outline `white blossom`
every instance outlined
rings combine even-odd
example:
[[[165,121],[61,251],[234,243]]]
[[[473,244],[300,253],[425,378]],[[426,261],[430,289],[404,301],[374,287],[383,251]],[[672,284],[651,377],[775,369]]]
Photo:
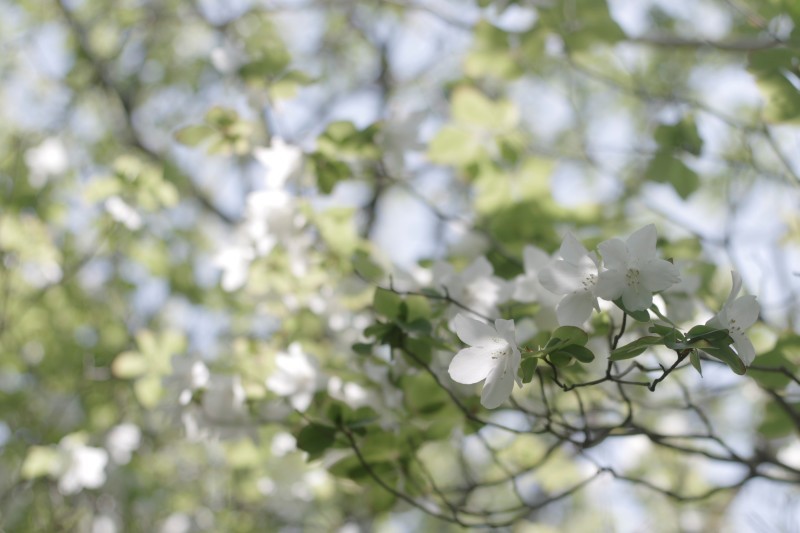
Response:
[[[656,246],[657,236],[655,226],[651,224],[636,231],[624,242],[616,237],[598,245],[604,264],[608,269],[599,274],[595,294],[601,298],[613,301],[621,297],[624,307],[630,311],[646,310],[652,303],[653,293],[665,290],[681,280],[678,270],[672,263],[656,257]]]
[[[282,139],[278,137],[273,137],[270,148],[256,148],[253,153],[255,158],[268,169],[266,180],[267,188],[272,189],[282,188],[289,179],[295,176],[302,170],[303,152],[301,148],[287,143]]]
[[[137,211],[118,196],[111,196],[105,201],[104,205],[105,209],[114,220],[122,224],[132,231],[140,229],[142,225],[142,219],[140,215]]]
[[[757,321],[760,309],[756,296],[748,295],[736,298],[742,287],[742,277],[736,272],[732,270],[732,286],[730,294],[719,312],[707,322],[707,325],[727,330],[733,341],[733,345],[740,358],[746,365],[750,365],[755,357],[755,350],[753,344],[743,332],[750,327]]]
[[[76,494],[85,488],[94,489],[101,487],[106,481],[105,468],[108,462],[108,455],[105,449],[87,446],[78,435],[68,435],[60,441],[59,446],[62,456],[62,465],[58,485],[61,494]]]
[[[541,271],[539,275],[539,280],[542,286],[556,294],[563,295],[557,305],[556,310],[559,324],[581,327],[590,316],[593,310],[598,308],[597,298],[595,293],[598,277],[599,262],[595,255],[589,253],[586,249],[571,233],[567,233],[564,238],[559,253],[561,258],[554,261]]]
[[[497,319],[494,327],[460,314],[454,319],[454,329],[459,338],[469,346],[458,352],[451,362],[448,370],[451,378],[458,383],[473,384],[485,380],[480,402],[485,408],[493,409],[505,402],[512,393],[515,381],[519,381],[516,375],[522,359],[515,336],[514,320]]]
[[[139,447],[141,440],[141,432],[138,426],[132,423],[122,423],[112,428],[109,432],[106,438],[106,446],[113,461],[118,464],[127,464],[130,460],[133,452]]]
[[[508,288],[503,280],[493,275],[493,267],[485,257],[481,256],[474,261],[461,272],[456,272],[452,266],[447,263],[441,262],[435,264],[433,270],[433,285],[438,288],[444,287],[450,298],[477,314],[481,316],[497,315],[497,305],[506,299]],[[465,312],[465,309],[451,309],[451,317],[460,312]]]
[[[237,290],[246,284],[250,264],[254,258],[253,250],[248,247],[242,246],[231,246],[221,251],[214,259],[214,265],[222,270],[221,285],[224,291],[231,292]]]
[[[293,408],[301,412],[307,411],[315,393],[323,387],[324,379],[318,368],[315,360],[305,353],[299,343],[295,342],[289,346],[288,352],[277,353],[276,360],[277,371],[266,380],[267,388],[280,396],[289,397],[289,401]]]

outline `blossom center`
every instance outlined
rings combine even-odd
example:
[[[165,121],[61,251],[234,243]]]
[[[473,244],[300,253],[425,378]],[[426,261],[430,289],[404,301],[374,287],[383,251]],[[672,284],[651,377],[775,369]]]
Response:
[[[581,282],[581,284],[584,290],[589,290],[596,285],[597,279],[597,274],[590,273],[585,276]]]
[[[638,288],[640,284],[640,271],[637,269],[629,269],[626,274],[626,281],[628,286],[634,288]]]
[[[508,355],[509,351],[509,343],[503,339],[497,338],[491,338],[491,340],[495,345],[494,349],[490,353],[491,358],[495,360],[502,358]]]

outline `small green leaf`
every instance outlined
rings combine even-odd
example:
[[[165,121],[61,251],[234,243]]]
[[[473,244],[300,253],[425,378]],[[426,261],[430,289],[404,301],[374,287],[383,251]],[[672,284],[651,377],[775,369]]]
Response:
[[[691,328],[687,334],[688,343],[692,344],[702,340],[707,341],[711,343],[715,343],[726,339],[730,339],[727,344],[733,342],[728,335],[728,331],[726,330],[711,326],[705,325],[698,325]]]
[[[335,439],[336,429],[331,427],[315,423],[311,423],[300,430],[297,436],[297,447],[302,450],[308,452],[310,456],[314,457],[319,455],[332,445]]]
[[[566,345],[577,345],[584,346],[588,341],[588,334],[581,329],[573,326],[561,326],[553,332],[552,337],[566,342]]]
[[[198,145],[209,139],[216,134],[216,131],[212,128],[206,125],[196,125],[194,126],[187,126],[175,132],[174,136],[177,141],[187,146],[193,147]]]
[[[375,290],[373,301],[373,306],[376,312],[390,319],[396,319],[400,317],[400,310],[403,303],[402,297],[394,292],[380,287]]]
[[[709,355],[724,362],[730,367],[732,371],[738,375],[744,375],[747,370],[744,364],[738,356],[729,346],[718,344],[712,345],[705,341],[700,341],[699,348]]]
[[[556,354],[565,354],[583,363],[591,363],[595,358],[593,352],[584,346],[576,345],[569,345],[559,350]]]
[[[657,345],[662,343],[662,337],[649,336],[645,336],[615,350],[611,352],[609,359],[613,361],[616,361],[628,359],[635,357],[647,350],[650,346]]]
[[[353,351],[359,354],[364,355],[369,355],[372,353],[373,345],[365,343],[356,343],[352,345]]]
[[[522,360],[518,374],[519,374],[522,380],[526,384],[531,382],[535,373],[535,371],[538,365],[538,358],[531,357]]]
[[[690,362],[692,365],[700,375],[702,378],[702,373],[701,362],[698,351],[694,349],[690,352],[689,358],[690,356]]]

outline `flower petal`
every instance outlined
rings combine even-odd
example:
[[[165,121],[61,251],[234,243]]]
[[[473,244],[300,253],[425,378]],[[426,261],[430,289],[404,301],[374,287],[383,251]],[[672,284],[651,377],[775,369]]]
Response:
[[[492,371],[494,367],[499,366],[496,359],[492,359],[490,351],[484,348],[471,347],[463,349],[456,354],[449,365],[448,372],[453,381],[464,384],[474,384],[486,378]]]
[[[458,314],[453,321],[453,327],[458,337],[465,343],[471,346],[491,346],[496,343],[492,339],[498,336],[497,332],[489,325],[461,314]]]
[[[539,281],[544,288],[556,294],[566,294],[580,289],[584,274],[583,270],[579,267],[564,260],[559,259],[554,261],[539,273]]]
[[[744,330],[750,327],[757,321],[760,311],[760,307],[755,296],[747,295],[736,299],[728,308],[728,317],[729,321]]]
[[[492,276],[493,272],[493,267],[486,257],[480,256],[464,269],[460,277],[467,282],[479,278]]]
[[[734,301],[736,297],[739,293],[741,289],[742,285],[742,276],[735,271],[731,271],[732,279],[732,286],[731,291],[726,301],[725,306],[730,306]]]
[[[487,378],[481,396],[481,404],[488,409],[493,409],[498,407],[506,401],[512,393],[516,375],[516,371],[510,354],[503,359],[502,363],[497,365],[491,372]]]
[[[506,340],[510,346],[517,347],[517,342],[515,334],[515,324],[513,320],[497,319],[495,322],[495,328],[500,337]]]
[[[548,254],[539,248],[531,245],[526,245],[523,251],[523,259],[525,272],[529,274],[535,273],[546,266],[549,262],[550,258]]]
[[[630,235],[626,241],[627,247],[631,255],[642,260],[646,260],[655,257],[656,251],[657,231],[655,225],[649,224]]]
[[[619,270],[607,270],[599,274],[597,284],[595,290],[595,294],[601,298],[612,301],[620,297],[627,287],[626,276],[626,272]]]
[[[745,365],[749,366],[755,358],[755,350],[752,343],[744,334],[736,332],[731,332],[731,336],[734,340],[734,346],[739,357]]]
[[[603,242],[598,245],[598,249],[601,254],[606,267],[613,270],[627,270],[627,266],[630,260],[628,249],[624,242],[617,238],[613,238]]]
[[[563,258],[569,262],[575,264],[579,263],[582,257],[586,256],[588,252],[581,242],[574,237],[571,232],[567,232],[565,235],[559,252],[562,258]]]
[[[590,291],[580,291],[566,295],[557,306],[557,313],[559,324],[581,327],[591,315],[594,306],[595,298]]]
[[[660,259],[652,259],[641,266],[640,273],[640,281],[645,288],[651,292],[658,292],[666,289],[680,281],[680,275],[676,266],[666,260]]]
[[[630,311],[635,311],[646,310],[652,303],[653,295],[643,287],[639,286],[638,288],[630,287],[625,290],[622,294],[622,301],[625,308]]]

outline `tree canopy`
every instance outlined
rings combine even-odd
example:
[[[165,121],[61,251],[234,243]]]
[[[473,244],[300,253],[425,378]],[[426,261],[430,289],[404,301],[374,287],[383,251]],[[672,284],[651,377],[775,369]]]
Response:
[[[469,529],[541,533],[561,531],[794,531],[800,521],[800,151],[800,3],[790,0],[235,0],[0,0],[0,531],[164,532],[217,531],[459,531]]]

